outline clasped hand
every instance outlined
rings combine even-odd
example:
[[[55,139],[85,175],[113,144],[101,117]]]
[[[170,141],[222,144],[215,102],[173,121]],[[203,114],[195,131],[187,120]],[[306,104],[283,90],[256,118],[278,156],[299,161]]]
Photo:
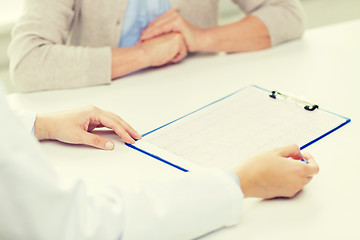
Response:
[[[194,52],[199,50],[200,39],[204,39],[203,36],[204,30],[201,29],[194,26],[187,21],[174,9],[171,9],[166,12],[151,22],[142,32],[141,38],[138,43],[138,46],[142,47],[151,60],[150,66],[161,66],[170,63],[177,63],[187,56],[187,52]]]

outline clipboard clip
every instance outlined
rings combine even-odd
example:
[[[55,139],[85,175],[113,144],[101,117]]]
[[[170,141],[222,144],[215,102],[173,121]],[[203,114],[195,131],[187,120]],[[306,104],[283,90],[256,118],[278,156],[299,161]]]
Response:
[[[299,104],[305,107],[303,108],[308,111],[314,111],[314,110],[319,108],[319,106],[318,105],[301,99],[296,97],[281,93],[277,91],[271,91],[271,94],[269,94],[270,97],[274,99],[276,99],[279,97],[282,99],[286,100],[290,100]]]

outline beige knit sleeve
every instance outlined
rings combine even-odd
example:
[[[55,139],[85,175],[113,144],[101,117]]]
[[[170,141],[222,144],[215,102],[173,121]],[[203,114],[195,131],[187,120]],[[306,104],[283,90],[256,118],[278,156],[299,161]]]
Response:
[[[298,0],[232,0],[237,4],[246,12],[246,14],[255,16],[262,20],[267,27],[269,32],[272,46],[289,40],[296,39],[301,37],[305,29],[304,17],[304,13],[301,5]]]
[[[73,88],[110,83],[111,79],[111,47],[91,48],[65,45],[70,32],[70,28],[74,17],[74,4],[76,0],[24,0],[25,5],[22,16],[14,28],[12,34],[12,40],[8,52],[10,60],[10,72],[14,85],[21,91],[25,92],[54,89]]]

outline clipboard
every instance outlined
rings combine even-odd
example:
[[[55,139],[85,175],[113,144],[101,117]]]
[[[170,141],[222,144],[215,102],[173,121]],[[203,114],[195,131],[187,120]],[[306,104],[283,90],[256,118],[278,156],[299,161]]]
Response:
[[[301,150],[313,144],[349,123],[350,119],[323,109],[318,105],[302,99],[276,91],[270,91],[255,85],[251,85],[243,88],[194,111],[144,134],[142,139],[131,145],[126,145],[136,150],[177,169],[186,172],[205,167],[213,167],[223,169],[229,169],[248,157],[262,151],[292,143],[298,144]]]

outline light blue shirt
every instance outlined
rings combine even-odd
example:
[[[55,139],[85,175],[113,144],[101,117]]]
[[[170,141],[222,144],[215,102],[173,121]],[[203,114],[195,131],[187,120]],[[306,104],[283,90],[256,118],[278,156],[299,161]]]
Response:
[[[141,31],[153,20],[157,17],[161,15],[165,12],[170,9],[170,5],[168,0],[129,0],[128,3],[127,9],[125,13],[124,22],[119,47],[128,47],[136,45],[141,35]]]

